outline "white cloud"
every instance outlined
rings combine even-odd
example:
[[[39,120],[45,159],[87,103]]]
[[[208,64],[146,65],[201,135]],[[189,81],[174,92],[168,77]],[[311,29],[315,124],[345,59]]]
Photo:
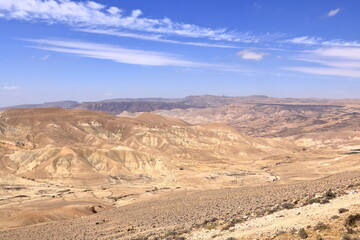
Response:
[[[360,42],[358,41],[346,41],[341,39],[325,40],[319,37],[301,36],[302,37],[297,37],[290,39],[282,41],[284,42],[296,44],[311,45],[333,46],[346,47],[360,47]]]
[[[130,15],[124,15],[122,11],[117,7],[111,6],[110,7],[91,1],[58,0],[0,0],[0,17],[10,19],[14,19],[26,21],[42,21],[50,24],[55,23],[60,23],[65,24],[79,28],[84,28],[95,27],[104,29],[109,28],[123,29],[148,32],[186,37],[199,38],[204,38],[212,40],[238,42],[245,42],[250,43],[259,41],[259,39],[248,33],[231,32],[224,28],[215,29],[202,27],[192,24],[181,23],[175,22],[168,18],[156,19],[141,17],[142,13],[141,10],[133,10]]]
[[[238,47],[230,45],[222,44],[218,44],[199,42],[187,42],[174,40],[166,39],[161,38],[161,35],[156,35],[142,34],[125,32],[121,32],[116,30],[112,30],[106,29],[107,30],[99,29],[76,29],[79,31],[91,33],[110,35],[119,37],[123,37],[139,39],[152,41],[168,43],[186,45],[198,46],[205,47],[226,48],[238,48]]]
[[[323,67],[325,68],[311,67],[289,67],[284,69],[295,71],[312,74],[321,75],[336,76],[351,77],[356,78],[360,78],[360,70],[353,70],[338,68],[331,68]]]
[[[121,63],[150,66],[174,66],[181,67],[204,68],[212,69],[222,71],[244,72],[247,71],[237,66],[196,62],[183,59],[182,56],[162,52],[131,49],[113,45],[93,43],[89,42],[70,40],[59,40],[37,39],[25,39],[25,41],[31,42],[37,44],[31,47],[39,49],[56,52],[67,53],[83,57],[98,59],[110,60]]]
[[[121,9],[120,9],[116,7],[110,7],[106,10],[112,15],[117,15],[121,13]]]
[[[329,17],[331,17],[336,15],[342,10],[339,8],[335,8],[337,9],[331,10],[329,11],[327,15]]]
[[[97,3],[93,1],[89,1],[88,3],[87,1],[87,6],[92,9],[99,10],[103,9],[104,7],[105,9],[105,6],[101,4]]]
[[[302,55],[296,57],[295,60],[308,62],[317,64],[321,66],[307,67],[289,67],[285,69],[289,70],[319,75],[340,76],[358,78],[360,78],[360,48],[352,47],[331,47],[329,48],[321,48],[314,50],[309,51],[305,51]]]
[[[333,67],[344,68],[349,68],[347,69],[354,68],[359,68],[360,64],[360,61],[355,61],[343,60],[339,61],[329,60],[318,59],[304,58],[295,58],[295,60],[310,62]]]
[[[112,60],[117,62],[131,64],[154,66],[201,66],[202,64],[194,62],[183,60],[178,56],[160,52],[139,50],[124,48],[119,46],[86,42],[69,40],[70,41],[58,40],[48,40],[44,39],[34,40],[28,39],[29,42],[37,43],[39,45],[33,46],[36,48],[51,51],[75,54],[76,55],[91,58]]]
[[[286,42],[298,44],[310,44],[308,45],[320,44],[321,38],[316,37],[302,36],[303,37],[298,37],[287,40],[284,41]]]
[[[327,41],[323,41],[321,44],[325,46],[332,46],[349,47],[360,47],[360,42],[358,41],[350,41],[352,42],[341,40],[331,40]]]
[[[329,57],[334,58],[334,60],[344,59],[353,60],[360,60],[360,48],[350,47],[334,47],[330,48],[323,48],[308,52],[310,53],[320,57]]]
[[[235,54],[243,59],[248,60],[253,60],[258,61],[263,59],[265,55],[266,56],[271,54],[270,53],[260,52],[254,52],[250,50],[243,50],[245,51],[240,51]]]
[[[20,88],[17,86],[3,86],[2,89],[5,90],[17,90]]]

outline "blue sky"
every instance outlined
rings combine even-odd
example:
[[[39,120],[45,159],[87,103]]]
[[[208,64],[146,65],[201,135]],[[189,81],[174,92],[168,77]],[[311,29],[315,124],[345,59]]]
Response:
[[[102,0],[86,1],[64,0],[0,0],[0,106],[63,100],[91,101],[124,97],[183,97],[189,95],[207,94],[236,96],[260,94],[279,97],[360,98],[360,1],[354,0],[283,1],[217,0],[180,1],[158,0]]]

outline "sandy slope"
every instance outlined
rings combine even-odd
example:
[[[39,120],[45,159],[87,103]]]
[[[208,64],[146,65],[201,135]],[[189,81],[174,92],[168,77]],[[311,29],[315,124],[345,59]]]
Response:
[[[328,223],[332,216],[339,214],[338,210],[341,208],[345,208],[358,213],[360,209],[360,195],[357,191],[349,190],[347,195],[342,196],[332,200],[327,204],[322,204],[316,203],[298,208],[286,210],[282,210],[266,216],[249,220],[243,223],[236,224],[236,225],[227,231],[223,231],[220,229],[215,229],[211,231],[207,230],[197,231],[191,234],[187,235],[187,238],[196,240],[216,239],[220,240],[232,237],[242,239],[250,239],[263,238],[275,236],[280,232],[289,232],[293,230],[298,230],[302,228],[307,228],[307,226],[314,226],[320,222]],[[338,236],[332,239],[339,239]]]
[[[311,133],[284,138],[256,138],[247,136],[234,128],[220,123],[210,123],[199,125],[192,125],[181,120],[145,112],[133,118],[120,118],[106,113],[81,110],[50,109],[19,109],[0,112],[0,230],[51,221],[82,217],[87,220],[77,219],[64,223],[64,227],[71,229],[69,233],[62,231],[60,237],[79,238],[85,234],[95,238],[121,238],[145,234],[166,232],[178,227],[184,227],[216,217],[225,220],[253,211],[255,207],[265,208],[275,203],[335,186],[349,175],[338,177],[332,182],[317,186],[314,182],[303,185],[275,186],[319,178],[345,171],[360,170],[360,135],[353,120],[358,115],[345,115],[339,123],[344,131],[330,131],[319,133]],[[27,229],[29,238],[39,237],[37,231],[45,238],[50,237],[36,227]],[[56,232],[60,225],[45,225]],[[287,112],[283,112],[280,119],[287,119]],[[95,216],[83,217],[92,214],[96,206]],[[290,124],[298,125],[297,118]],[[265,121],[261,123],[270,126],[270,122]],[[265,119],[261,113],[258,120]]]
[[[18,229],[0,232],[0,239],[85,239],[105,239],[131,239],[137,236],[148,236],[151,240],[156,236],[164,236],[172,231],[182,231],[194,224],[200,224],[215,217],[226,221],[249,214],[260,208],[266,209],[277,204],[296,200],[309,195],[325,191],[330,188],[336,189],[340,187],[346,188],[349,184],[360,184],[360,172],[340,174],[314,181],[307,181],[290,185],[273,185],[232,189],[226,189],[199,191],[185,191],[169,193],[146,201],[142,201],[109,211],[104,211],[91,216],[71,220],[47,223]]]

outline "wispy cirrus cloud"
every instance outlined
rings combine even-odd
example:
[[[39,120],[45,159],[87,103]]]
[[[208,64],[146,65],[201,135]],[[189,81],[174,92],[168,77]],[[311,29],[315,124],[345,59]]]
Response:
[[[175,22],[168,18],[157,19],[142,17],[142,11],[138,9],[134,10],[127,16],[122,9],[112,6],[108,6],[92,1],[55,0],[2,0],[0,3],[0,17],[10,19],[14,19],[26,21],[41,21],[51,24],[56,23],[65,24],[79,28],[91,28],[95,27],[104,29],[113,28],[123,30],[129,30],[176,36],[195,38],[202,38],[210,40],[236,42],[242,42],[251,43],[260,41],[258,38],[248,33],[241,33],[233,31],[229,31],[225,28],[207,28],[191,24]]]
[[[4,86],[0,89],[8,91],[17,90],[21,88],[17,86],[16,86]]]
[[[312,51],[309,53],[314,53],[315,55],[323,58],[327,58],[329,57],[334,58],[334,60],[340,59],[351,60],[360,60],[360,48],[348,47],[349,48],[341,47],[336,47],[332,48],[323,48]]]
[[[270,53],[262,52],[257,52],[250,50],[243,50],[245,51],[240,51],[235,54],[243,59],[248,60],[253,60],[258,61],[262,60],[265,56],[270,55]]]
[[[40,39],[22,39],[25,41],[34,43],[33,48],[49,51],[66,53],[82,57],[98,59],[109,60],[120,63],[149,66],[171,66],[197,68],[205,68],[223,71],[246,72],[250,70],[243,69],[238,66],[234,66],[222,64],[217,64],[198,62],[187,60],[181,56],[157,51],[149,51],[127,48],[119,46],[107,44],[103,44],[72,40],[62,40]]]
[[[310,51],[306,51],[301,55],[294,58],[295,60],[314,63],[319,65],[314,67],[288,67],[284,69],[300,72],[312,74],[334,76],[340,76],[356,78],[360,78],[360,48],[356,47],[331,47],[329,48],[322,48]]]
[[[360,42],[358,41],[346,41],[341,39],[325,40],[319,37],[303,36],[299,37],[288,39],[281,41],[283,42],[295,44],[310,45],[329,46],[348,47],[360,47]]]
[[[83,57],[101,59],[112,60],[121,63],[152,66],[177,66],[196,67],[203,66],[203,64],[190,61],[184,60],[179,56],[155,51],[149,51],[125,48],[123,47],[107,44],[103,44],[80,41],[72,40],[59,40],[37,39],[24,39],[29,42],[36,43],[33,47],[39,49],[56,52],[68,53]]]
[[[287,67],[289,68],[285,68],[285,69],[299,72],[311,74],[321,75],[334,76],[349,77],[356,78],[360,78],[360,72],[359,70],[355,70],[338,68],[317,67]]]
[[[77,31],[100,34],[115,36],[120,37],[132,38],[146,40],[160,42],[175,44],[188,45],[204,47],[226,48],[239,48],[237,47],[232,45],[220,44],[209,43],[199,42],[189,42],[166,39],[165,39],[160,35],[155,35],[143,34],[124,32],[119,31],[111,29],[77,29]]]
[[[335,8],[337,9],[330,10],[327,15],[328,17],[332,17],[338,14],[341,10],[340,8]]]
[[[285,42],[297,44],[302,44],[311,45],[320,44],[321,40],[321,38],[317,37],[301,36],[302,37],[297,37],[283,41]]]
[[[326,46],[330,46],[347,47],[360,47],[360,42],[358,41],[347,41],[336,39],[334,40],[330,40],[321,42],[322,45]]]

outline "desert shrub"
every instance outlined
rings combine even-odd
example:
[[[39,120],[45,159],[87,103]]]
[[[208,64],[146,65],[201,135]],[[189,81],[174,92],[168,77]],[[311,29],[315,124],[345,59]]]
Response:
[[[329,225],[327,225],[322,222],[319,222],[315,225],[314,230],[325,230],[330,228]]]
[[[316,203],[320,203],[322,201],[318,198],[312,198],[308,200],[303,204],[304,206],[309,205]]]
[[[166,236],[174,236],[178,234],[176,231],[171,231],[167,233]]]
[[[326,204],[330,202],[328,199],[325,199],[321,200],[320,204]]]
[[[242,219],[237,218],[235,219],[234,219],[223,227],[222,230],[228,230],[232,227],[233,227],[238,223],[242,221]]]
[[[333,215],[330,219],[335,220],[335,219],[339,219],[341,217],[337,215]]]
[[[358,224],[356,224],[359,220],[360,222],[360,214],[352,214],[348,216],[345,223],[346,226],[354,227]]]
[[[324,197],[327,199],[332,199],[336,197],[336,195],[333,191],[329,190],[324,194]]]
[[[348,235],[344,235],[346,236],[343,236],[341,240],[360,240],[360,238],[356,237],[352,237]]]
[[[203,223],[204,225],[212,222],[215,222],[219,219],[215,217],[209,220],[205,220]]]
[[[285,231],[277,231],[275,234],[276,237],[282,235],[286,233]]]
[[[345,208],[342,208],[338,209],[338,211],[340,214],[345,212],[349,211],[349,210]]]
[[[201,227],[201,225],[199,224],[193,224],[191,227],[191,229],[197,229]]]
[[[205,225],[205,227],[204,228],[208,230],[211,230],[216,228],[218,226],[216,225],[218,224],[213,223]]]
[[[233,237],[230,237],[225,240],[237,240]]]
[[[295,204],[291,203],[284,203],[283,205],[282,203],[282,208],[287,209],[291,209],[295,207]]]
[[[301,239],[305,239],[308,238],[308,235],[304,228],[301,228],[298,233],[298,235]]]

